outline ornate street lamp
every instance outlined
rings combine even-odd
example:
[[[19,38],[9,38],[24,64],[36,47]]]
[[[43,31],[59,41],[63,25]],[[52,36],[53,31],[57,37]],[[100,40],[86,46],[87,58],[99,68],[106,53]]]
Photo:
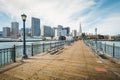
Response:
[[[26,45],[25,32],[25,23],[27,16],[24,14],[21,15],[23,22],[23,57],[21,58],[25,59],[29,58],[28,57],[26,53]]]

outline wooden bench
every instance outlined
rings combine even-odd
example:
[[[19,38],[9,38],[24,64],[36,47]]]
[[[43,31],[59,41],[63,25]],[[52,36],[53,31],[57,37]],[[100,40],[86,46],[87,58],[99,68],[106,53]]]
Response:
[[[51,55],[56,53],[65,48],[62,46],[57,46],[59,47],[55,47],[47,50],[47,53],[50,53]]]

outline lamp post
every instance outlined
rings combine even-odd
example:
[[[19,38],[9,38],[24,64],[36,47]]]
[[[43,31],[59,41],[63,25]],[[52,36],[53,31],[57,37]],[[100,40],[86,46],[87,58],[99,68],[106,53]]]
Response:
[[[97,48],[97,28],[95,28],[95,38],[96,50]]]
[[[26,45],[25,32],[25,23],[27,16],[24,14],[21,15],[23,22],[23,57],[21,58],[25,59],[29,58],[28,57],[26,53]]]

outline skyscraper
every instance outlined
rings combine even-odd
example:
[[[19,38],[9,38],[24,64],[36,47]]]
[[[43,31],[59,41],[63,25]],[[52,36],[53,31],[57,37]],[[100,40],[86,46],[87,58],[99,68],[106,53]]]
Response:
[[[82,31],[81,24],[80,22],[79,30],[79,34],[77,35],[81,36],[82,35]]]
[[[50,26],[48,26],[44,25],[41,30],[41,35],[45,37],[51,37],[52,35],[52,30]]]
[[[62,30],[63,28],[63,26],[62,25],[58,25],[58,30]]]
[[[40,36],[40,19],[32,17],[31,28],[32,32],[32,36]]]
[[[17,22],[12,22],[11,25],[11,33],[12,37],[13,35],[17,35],[19,32],[19,23]]]
[[[9,37],[10,35],[10,28],[8,27],[3,27],[3,37]]]
[[[70,27],[65,27],[67,28],[63,28],[67,31],[67,35],[71,34],[70,33]]]

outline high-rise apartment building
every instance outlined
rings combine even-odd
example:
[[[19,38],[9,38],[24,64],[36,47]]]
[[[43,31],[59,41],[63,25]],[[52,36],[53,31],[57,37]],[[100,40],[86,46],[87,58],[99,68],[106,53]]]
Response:
[[[58,30],[62,30],[63,28],[63,26],[62,25],[58,25]]]
[[[54,30],[56,39],[58,37],[59,38],[61,36],[67,36],[67,29],[69,28],[62,28],[64,27],[60,25],[59,24],[57,28],[53,28],[56,30]],[[69,31],[68,32],[69,34]]]
[[[31,26],[32,36],[40,36],[40,19],[32,17]]]
[[[43,27],[41,29],[41,35],[45,37],[49,37],[54,36],[52,34],[52,30],[50,26],[43,25]]]
[[[70,27],[66,27],[63,29],[67,31],[67,35],[71,34],[70,33]]]
[[[19,34],[19,23],[17,22],[12,22],[11,25],[11,35],[14,36],[18,34]]]
[[[3,37],[5,37],[5,38],[10,36],[10,27],[3,27]]]

